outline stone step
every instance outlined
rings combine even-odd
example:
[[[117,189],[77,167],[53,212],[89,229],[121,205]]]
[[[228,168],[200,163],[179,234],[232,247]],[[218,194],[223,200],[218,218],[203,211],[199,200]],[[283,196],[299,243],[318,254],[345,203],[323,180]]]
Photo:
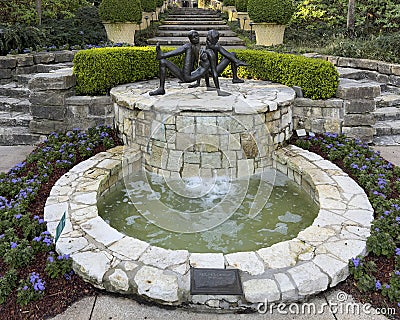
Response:
[[[221,19],[221,17],[219,13],[205,12],[200,14],[195,12],[189,12],[185,14],[180,14],[172,13],[167,15],[166,19],[170,20],[172,19],[185,17],[188,18],[205,18],[203,19],[212,18],[216,18]]]
[[[47,73],[56,70],[73,67],[73,63],[71,61],[70,63],[66,63],[50,64],[38,64],[36,65],[37,69],[37,73]]]
[[[161,25],[157,28],[162,31],[166,30],[170,30],[183,31],[181,30],[189,31],[195,29],[193,30],[202,31],[207,31],[211,29],[214,29],[219,31],[226,30],[230,30],[229,26],[225,25],[212,25],[214,26],[206,25],[190,25],[181,24],[177,25]]]
[[[373,142],[375,145],[390,146],[400,146],[400,135],[392,135],[388,136],[377,136],[373,138]]]
[[[16,83],[17,82],[11,82],[11,83],[0,85],[0,96],[4,96],[12,98],[25,98],[25,99],[29,98],[30,93],[29,89]]]
[[[29,113],[30,108],[31,104],[28,99],[12,98],[11,98],[4,96],[0,96],[0,111],[11,112],[20,112]]]
[[[186,37],[187,39],[188,33],[189,30],[178,30],[179,31],[173,30],[162,30],[157,32],[157,37]],[[234,32],[230,30],[221,30],[220,32],[219,30],[220,37],[234,37],[236,36],[235,32]],[[200,36],[205,38],[207,35],[208,31],[199,31],[197,30]]]
[[[15,81],[19,84],[24,86],[28,86],[27,85],[29,81],[34,75],[35,74],[25,74],[21,75],[16,75],[13,77],[14,81]]]
[[[183,37],[155,37],[147,40],[148,45],[154,45],[158,43],[163,46],[170,45],[178,46],[183,45],[183,44],[188,42],[188,40],[187,36]],[[220,38],[219,43],[223,46],[244,46],[244,41],[239,38],[235,37],[222,37],[224,38]],[[206,39],[204,38],[200,38],[200,43],[201,45],[205,45],[206,41]]]
[[[400,108],[394,107],[382,107],[373,112],[374,118],[378,121],[396,120],[400,120]]]
[[[195,14],[199,15],[203,14],[206,15],[210,14],[214,14],[218,13],[216,11],[198,8],[175,8],[177,9],[172,9],[170,12],[175,15],[191,15]]]
[[[171,25],[208,25],[211,27],[215,25],[225,25],[225,22],[221,20],[209,21],[203,21],[183,20],[179,21],[173,20],[175,21],[165,21],[164,24]]]
[[[376,136],[385,136],[396,135],[400,135],[400,120],[387,120],[385,121],[377,121],[373,127],[376,129]]]
[[[213,16],[215,17],[208,16],[200,17],[196,15],[197,16],[185,16],[173,17],[169,17],[164,20],[165,23],[169,22],[180,21],[202,21],[200,22],[207,21],[211,22],[214,21],[222,21],[220,17]]]
[[[400,96],[399,94],[395,94],[389,93],[387,94],[383,94],[376,98],[375,99],[375,100],[377,104],[377,108],[394,107],[399,106],[400,108]]]
[[[45,140],[46,138],[45,136],[36,134],[31,134],[28,128],[22,127],[12,127],[14,128],[6,127],[0,127],[0,145],[6,145],[4,146],[13,145],[32,145],[37,144]]]
[[[17,127],[15,126],[22,127],[20,126],[28,128],[29,124],[32,119],[32,117],[30,114],[22,112],[12,112],[0,111],[0,127]]]

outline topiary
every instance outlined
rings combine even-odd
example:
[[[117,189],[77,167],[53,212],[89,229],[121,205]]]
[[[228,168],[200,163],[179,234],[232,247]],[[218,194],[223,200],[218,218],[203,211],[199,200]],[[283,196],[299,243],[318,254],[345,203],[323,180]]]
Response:
[[[162,7],[164,3],[164,0],[156,0],[156,6],[158,7]]]
[[[239,12],[247,12],[247,6],[248,0],[236,0],[235,3],[236,10]]]
[[[226,6],[235,6],[235,0],[223,0],[223,5]]]
[[[156,1],[154,0],[141,0],[141,5],[143,12],[151,12],[155,11],[156,7]]]
[[[102,21],[119,22],[132,22],[141,23],[142,15],[141,0],[102,0],[102,1],[99,7],[99,15]]]
[[[250,17],[253,22],[258,23],[266,22],[267,23],[274,23],[282,25],[287,25],[295,11],[295,6],[292,0],[248,0],[247,10]]]

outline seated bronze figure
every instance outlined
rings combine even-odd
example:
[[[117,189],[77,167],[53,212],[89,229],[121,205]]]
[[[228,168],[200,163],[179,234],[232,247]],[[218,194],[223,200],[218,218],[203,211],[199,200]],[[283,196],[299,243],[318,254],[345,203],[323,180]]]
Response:
[[[230,95],[220,90],[218,77],[230,62],[233,72],[233,83],[241,83],[244,81],[237,77],[237,67],[248,65],[236,58],[235,54],[227,51],[218,43],[219,39],[219,33],[215,30],[208,31],[206,50],[200,49],[200,39],[197,31],[191,30],[188,35],[190,42],[172,51],[164,53],[162,52],[159,44],[156,45],[157,58],[160,62],[160,84],[159,88],[149,93],[151,95],[161,95],[165,94],[165,84],[166,70],[169,69],[173,75],[177,77],[182,82],[188,83],[196,81],[196,83],[188,87],[196,87],[200,85],[200,79],[205,78],[207,89],[212,89],[209,82],[209,73],[212,76],[215,87],[219,95]],[[180,68],[170,61],[166,59],[178,55],[185,54],[183,69]],[[218,63],[218,52],[224,57],[219,64]],[[195,66],[198,61],[198,66],[195,70]]]

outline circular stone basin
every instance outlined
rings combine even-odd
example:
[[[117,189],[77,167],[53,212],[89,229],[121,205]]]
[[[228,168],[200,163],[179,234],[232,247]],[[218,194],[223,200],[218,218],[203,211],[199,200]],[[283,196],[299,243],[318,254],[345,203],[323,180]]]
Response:
[[[185,250],[173,250],[161,248],[121,233],[111,227],[98,215],[97,202],[99,196],[114,189],[117,182],[141,168],[143,152],[139,146],[117,147],[97,155],[77,165],[56,182],[45,205],[44,215],[49,232],[55,236],[57,226],[62,216],[66,212],[66,225],[56,245],[59,254],[70,254],[75,272],[97,287],[113,292],[139,295],[143,298],[162,304],[221,309],[232,309],[257,308],[258,303],[301,300],[335,285],[348,276],[348,259],[366,253],[366,240],[370,233],[373,210],[364,191],[345,173],[330,162],[313,153],[291,146],[274,151],[272,166],[302,187],[319,205],[319,212],[312,225],[300,232],[294,239],[277,243],[271,246],[252,251],[228,253],[198,253]],[[201,268],[238,268],[243,286],[243,295],[190,295],[190,267]]]

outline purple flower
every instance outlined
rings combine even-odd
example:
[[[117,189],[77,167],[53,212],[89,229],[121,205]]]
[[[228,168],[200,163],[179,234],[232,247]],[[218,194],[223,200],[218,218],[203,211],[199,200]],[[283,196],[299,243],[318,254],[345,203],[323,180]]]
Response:
[[[357,268],[358,267],[360,263],[360,259],[358,258],[353,258],[351,259],[353,263],[355,268]]]
[[[51,263],[55,262],[54,261],[54,260],[53,256],[49,256],[47,260]]]
[[[14,216],[16,219],[20,219],[22,216],[22,214],[18,214]]]
[[[388,285],[387,283],[385,286],[386,289],[389,289],[390,287],[389,283]]]
[[[28,286],[26,285],[21,289],[25,291],[28,290]]]
[[[380,290],[382,287],[382,286],[379,280],[377,280],[375,284],[376,290]]]
[[[13,242],[12,241],[10,245],[11,249],[13,249],[17,247],[17,243]]]
[[[400,255],[400,248],[396,248],[395,251],[395,253],[396,255]]]

